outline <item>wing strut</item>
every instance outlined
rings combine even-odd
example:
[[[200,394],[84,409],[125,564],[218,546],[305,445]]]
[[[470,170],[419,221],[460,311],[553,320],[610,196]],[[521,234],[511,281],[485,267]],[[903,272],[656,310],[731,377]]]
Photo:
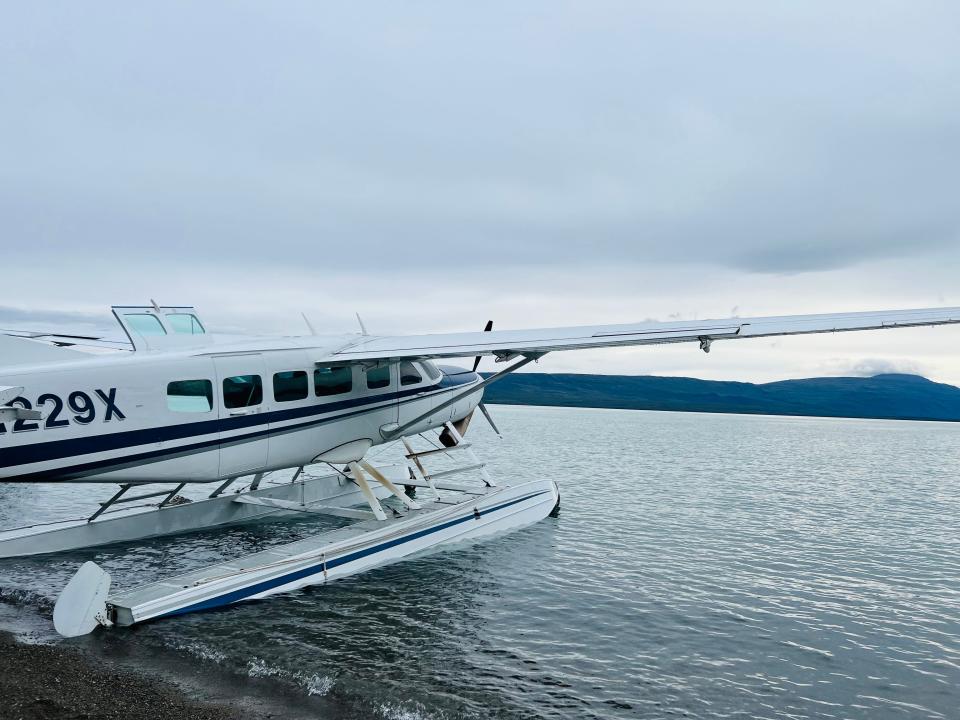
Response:
[[[385,436],[385,441],[393,440],[403,436],[406,430],[416,425],[425,419],[473,394],[478,390],[494,382],[545,355],[547,353],[532,353],[524,355],[523,359],[472,386],[467,390],[457,394],[451,398],[408,422],[400,426]]]

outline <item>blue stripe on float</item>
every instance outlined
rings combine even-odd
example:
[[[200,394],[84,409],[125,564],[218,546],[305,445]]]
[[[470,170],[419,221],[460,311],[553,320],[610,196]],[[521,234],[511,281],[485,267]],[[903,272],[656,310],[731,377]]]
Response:
[[[150,619],[170,617],[196,611],[215,608],[242,600],[251,596],[318,573],[323,572],[324,562],[243,588],[160,615]],[[326,569],[329,570],[457,525],[475,519],[473,512],[467,515],[427,529],[340,557],[326,561]],[[478,512],[482,516],[503,509],[549,492],[545,490],[524,496]]]
[[[79,438],[7,448],[0,455],[0,468],[8,467],[115,450],[141,445],[265,425],[297,418],[324,415],[351,407],[378,404],[383,408],[390,408],[390,401],[402,398],[415,399],[443,393],[466,382],[442,388],[442,384],[425,389],[421,388],[315,406],[303,407],[254,415],[175,425],[83,438]],[[199,451],[223,444],[249,442],[269,435],[308,428],[359,415],[381,408],[365,408],[358,411],[313,420],[305,423],[261,430],[256,432],[131,455],[43,471],[2,478],[5,482],[14,481],[20,477],[34,481],[52,480],[103,469],[114,465],[161,458],[166,456]]]

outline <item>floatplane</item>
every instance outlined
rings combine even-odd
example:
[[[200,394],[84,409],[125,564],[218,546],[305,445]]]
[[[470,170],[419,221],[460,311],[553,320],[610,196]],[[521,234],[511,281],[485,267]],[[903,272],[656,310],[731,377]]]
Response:
[[[58,596],[53,615],[55,628],[66,637],[85,634],[100,626],[122,626],[268,596],[334,580],[448,544],[473,541],[540,521],[559,506],[559,489],[553,478],[498,484],[463,436],[477,408],[499,434],[482,398],[484,387],[554,351],[691,342],[707,353],[715,341],[789,335],[940,325],[960,322],[960,308],[947,308],[494,331],[491,323],[478,332],[397,336],[358,334],[318,335],[306,319],[309,335],[257,337],[209,333],[195,308],[151,305],[112,307],[125,339],[0,330],[0,483],[106,483],[119,488],[87,517],[0,531],[0,558],[67,551],[311,513],[350,519],[353,523],[261,552],[121,591],[112,591],[109,573],[92,562],[84,563]],[[404,462],[380,467],[369,458],[373,447],[401,442]],[[186,486],[200,483],[215,487],[206,497],[189,500],[180,495]],[[504,368],[483,377],[476,372],[481,356],[493,356]],[[450,358],[472,358],[472,369],[436,363]],[[430,468],[437,458],[461,458],[454,467]],[[293,474],[280,481],[264,480],[280,470]],[[474,482],[451,482],[455,474],[473,475]]]

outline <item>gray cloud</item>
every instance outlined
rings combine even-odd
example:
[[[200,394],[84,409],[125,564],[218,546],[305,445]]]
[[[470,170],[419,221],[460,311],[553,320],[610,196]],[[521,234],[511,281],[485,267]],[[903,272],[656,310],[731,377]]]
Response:
[[[739,304],[744,314],[928,304],[952,292],[960,259],[960,94],[960,54],[953,31],[960,16],[956,3],[614,2],[549,2],[464,4],[420,2],[332,6],[293,1],[280,7],[243,2],[71,5],[23,3],[8,9],[0,35],[0,260],[7,271],[0,306],[78,309],[85,313],[110,302],[195,302],[222,326],[272,327],[304,308],[322,325],[352,330],[352,309],[386,330],[458,329],[496,317],[499,326],[631,319],[674,312],[716,316]]]
[[[960,97],[948,90],[960,69],[960,54],[943,26],[960,19],[954,5],[902,6],[852,3],[832,10],[698,2],[658,6],[614,2],[589,5],[545,3],[464,8],[429,2],[361,9],[177,4],[70,9],[22,6],[7,25],[0,58],[9,71],[0,90],[4,143],[0,197],[6,253],[23,259],[42,251],[65,259],[119,254],[169,264],[172,256],[196,262],[302,264],[306,258],[334,271],[357,265],[358,255],[375,270],[433,264],[585,265],[702,262],[750,272],[792,273],[844,267],[874,259],[948,251],[960,244],[960,210],[952,192],[960,180]]]
[[[108,311],[101,313],[89,313],[38,309],[34,310],[4,306],[0,306],[0,328],[7,329],[22,329],[40,331],[61,331],[66,332],[70,330],[80,332],[84,330],[103,331],[114,328],[116,321]]]
[[[928,371],[923,365],[908,359],[866,358],[858,360],[842,360],[831,363],[828,373],[835,376],[858,377],[870,377],[881,374],[912,374],[925,375]]]

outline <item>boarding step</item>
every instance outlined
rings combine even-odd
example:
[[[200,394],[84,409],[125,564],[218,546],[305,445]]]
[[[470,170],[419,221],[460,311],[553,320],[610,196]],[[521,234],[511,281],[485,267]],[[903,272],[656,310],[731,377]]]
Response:
[[[452,491],[474,495],[484,495],[487,491],[485,487],[479,486],[473,486],[455,483],[437,482],[432,485],[438,490]],[[428,488],[432,489],[430,483],[420,480],[411,479],[402,481],[405,486]]]
[[[414,452],[404,455],[409,459],[425,457],[438,454],[467,449],[471,447],[471,443],[463,442],[456,445],[449,447],[434,448],[429,450]]]
[[[486,467],[486,463],[482,462],[473,464],[436,472],[425,474],[425,478],[435,480],[436,479],[474,470],[478,470]]]

